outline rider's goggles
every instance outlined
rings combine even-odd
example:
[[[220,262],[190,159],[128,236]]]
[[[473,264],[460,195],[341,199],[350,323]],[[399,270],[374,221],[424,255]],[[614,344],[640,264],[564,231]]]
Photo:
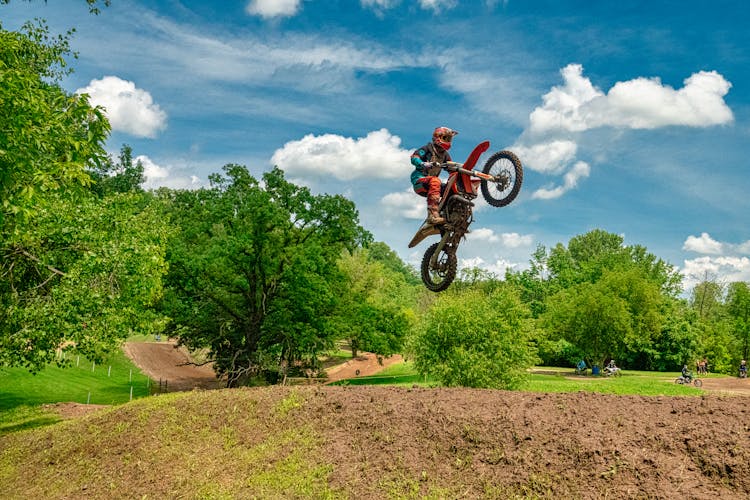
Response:
[[[438,138],[442,141],[443,141],[447,143],[451,143],[452,141],[453,135],[451,134],[446,134],[442,135],[439,135]]]

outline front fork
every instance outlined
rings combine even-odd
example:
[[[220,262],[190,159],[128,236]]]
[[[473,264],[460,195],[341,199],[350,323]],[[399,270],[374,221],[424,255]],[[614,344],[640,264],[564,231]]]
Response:
[[[438,269],[438,257],[451,237],[452,231],[444,231],[441,239],[438,245],[432,255],[430,261],[430,269]]]

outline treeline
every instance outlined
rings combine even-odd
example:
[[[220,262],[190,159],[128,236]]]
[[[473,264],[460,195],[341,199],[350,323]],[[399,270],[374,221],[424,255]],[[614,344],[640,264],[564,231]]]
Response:
[[[143,168],[126,145],[115,159],[103,150],[110,127],[101,109],[90,106],[85,96],[67,94],[58,83],[66,73],[67,37],[50,37],[43,23],[16,32],[0,32],[0,366],[25,366],[34,371],[60,361],[58,350],[75,351],[99,361],[133,333],[170,335],[191,349],[203,349],[230,386],[275,382],[286,375],[318,373],[322,354],[344,339],[355,354],[362,349],[384,356],[404,352],[420,371],[450,385],[511,388],[519,385],[533,363],[572,366],[579,358],[598,365],[613,357],[625,368],[671,370],[706,356],[714,370],[729,372],[748,355],[750,296],[746,282],[723,285],[707,280],[696,287],[689,301],[683,298],[679,272],[640,246],[625,246],[622,237],[597,229],[549,249],[538,247],[527,270],[508,272],[502,279],[477,269],[465,270],[449,290],[438,295],[425,291],[415,271],[360,226],[355,205],[344,197],[313,193],[286,180],[282,171],[276,168],[255,179],[244,165],[228,165],[210,177],[210,186],[196,190],[143,190]]]

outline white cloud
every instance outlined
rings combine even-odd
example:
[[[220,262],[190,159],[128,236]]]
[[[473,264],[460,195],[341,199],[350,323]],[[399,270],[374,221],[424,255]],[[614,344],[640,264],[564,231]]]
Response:
[[[575,158],[578,146],[573,140],[552,140],[548,142],[541,142],[528,147],[521,145],[515,145],[511,148],[519,158],[523,158],[523,163],[524,167],[542,173],[556,174],[562,172]]]
[[[421,197],[410,188],[404,192],[392,193],[388,194],[383,197],[380,202],[387,214],[398,215],[410,219],[416,219],[420,220],[425,218],[426,214],[426,203],[425,198]]]
[[[684,265],[681,271],[684,277],[683,284],[686,289],[690,289],[703,280],[706,275],[713,276],[717,276],[720,282],[729,283],[739,281],[750,281],[750,259],[747,257],[734,257],[730,256],[714,257],[704,256],[694,259],[684,261]]]
[[[511,269],[517,269],[520,265],[503,259],[499,259],[494,262],[486,262],[482,257],[472,257],[474,258],[460,259],[459,258],[458,269],[477,268],[490,272],[500,278],[505,277],[506,270]]]
[[[687,238],[683,245],[683,250],[691,251],[704,254],[714,254],[718,255],[723,253],[723,244],[711,238],[708,233],[703,232],[699,238],[691,235],[687,237]]]
[[[401,0],[360,0],[361,5],[366,8],[372,8],[378,11],[382,9],[388,9],[393,7],[399,4]]]
[[[472,229],[470,233],[466,236],[468,240],[483,241],[491,243],[501,243],[504,248],[517,248],[531,245],[533,241],[533,237],[530,235],[521,235],[517,233],[506,233],[496,234],[492,229],[486,228],[480,228],[476,229]]]
[[[750,254],[750,240],[739,244],[717,241],[704,231],[699,237],[693,236],[688,236],[683,246],[683,250],[691,251],[710,255],[704,255],[698,258],[685,260],[681,272],[685,278],[683,282],[685,289],[689,289],[709,276],[715,277],[719,282],[728,283],[739,281],[750,281],[750,258],[744,255]]]
[[[420,8],[427,10],[431,10],[435,13],[439,13],[443,10],[448,10],[454,8],[457,4],[457,0],[419,0]]]
[[[310,134],[299,140],[287,142],[282,148],[276,150],[271,159],[271,163],[278,166],[290,175],[302,178],[310,177],[317,178],[323,175],[329,175],[341,180],[347,181],[359,178],[382,178],[389,179],[404,178],[411,169],[409,162],[410,151],[399,148],[402,140],[384,128],[379,130],[370,132],[364,137],[356,138],[344,137],[332,134],[317,136]]]
[[[76,93],[89,95],[91,104],[104,107],[113,130],[120,131],[139,137],[154,138],[158,132],[165,129],[167,116],[153,100],[149,92],[137,88],[133,82],[123,80],[115,76],[106,76],[100,80],[93,79],[87,87],[77,89]]]
[[[301,5],[301,0],[251,0],[246,7],[246,12],[251,15],[257,15],[265,19],[281,17],[291,17],[296,15]]]
[[[532,199],[554,199],[560,197],[566,192],[576,187],[580,179],[588,177],[590,174],[590,166],[581,160],[574,165],[572,169],[565,174],[563,180],[563,184],[554,188],[541,188],[535,191],[532,195]]]
[[[182,189],[199,188],[202,184],[199,178],[195,175],[183,174],[180,173],[181,168],[175,167],[163,167],[157,164],[147,156],[140,155],[135,158],[135,162],[141,162],[144,168],[144,176],[146,180],[142,186],[146,189],[154,189],[160,187],[167,187],[175,189]]]
[[[737,250],[739,253],[746,254],[750,254],[750,240],[747,241],[737,246]]]
[[[535,134],[556,131],[578,132],[605,126],[634,129],[650,129],[667,126],[705,127],[733,122],[733,115],[723,98],[732,86],[724,77],[715,71],[701,71],[684,80],[684,86],[678,90],[663,84],[658,77],[650,78],[641,77],[631,80],[617,83],[605,94],[593,85],[589,79],[583,76],[583,67],[578,64],[570,64],[561,70],[564,86],[555,87],[543,97],[543,106],[535,109],[530,116],[530,131]]]
[[[669,126],[705,127],[731,123],[735,117],[723,99],[733,85],[715,71],[699,71],[684,80],[684,86],[678,90],[663,84],[658,77],[650,78],[641,77],[617,83],[606,93],[593,85],[589,78],[583,76],[583,67],[579,64],[570,64],[560,70],[564,84],[554,87],[542,97],[543,104],[532,111],[529,117],[529,125],[513,148],[528,168],[542,173],[559,174],[576,160],[578,136],[588,130],[604,127],[619,129],[650,129]],[[590,176],[590,165],[580,161],[565,172],[563,184],[553,188],[542,188],[533,193],[532,199],[553,199],[576,187],[580,179]]]

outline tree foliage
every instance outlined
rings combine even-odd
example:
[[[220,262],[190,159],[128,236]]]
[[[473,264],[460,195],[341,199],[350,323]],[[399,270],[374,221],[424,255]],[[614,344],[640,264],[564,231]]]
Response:
[[[396,255],[384,243],[374,243],[365,248],[356,249],[353,253],[345,252],[339,260],[338,265],[344,276],[343,287],[340,295],[339,324],[338,328],[342,338],[347,339],[351,345],[353,357],[360,350],[370,351],[382,356],[388,356],[401,351],[404,338],[410,329],[413,319],[413,313],[411,307],[415,302],[415,288],[407,282],[411,276],[406,267]]]
[[[487,294],[478,290],[468,289],[441,294],[426,313],[410,345],[416,369],[421,373],[432,376],[448,386],[484,387],[510,389],[519,387],[527,376],[527,370],[536,360],[535,353],[530,341],[531,333],[528,309],[523,305],[512,287],[500,287]]]
[[[107,159],[103,146],[110,127],[101,110],[90,106],[85,96],[70,95],[58,85],[59,78],[67,72],[65,58],[69,53],[68,36],[50,37],[45,24],[27,24],[21,32],[0,31],[0,257],[0,365],[23,365],[35,371],[55,359],[56,349],[74,349],[95,359],[118,344],[131,329],[141,327],[150,317],[147,309],[160,295],[164,261],[165,225],[152,209],[148,209],[139,195],[119,196],[98,199],[86,188],[92,183],[87,171]]]
[[[33,212],[38,200],[46,197],[49,192],[75,193],[75,188],[90,184],[87,168],[107,160],[103,145],[110,128],[101,108],[91,108],[85,96],[67,94],[56,82],[66,71],[65,55],[69,54],[68,37],[51,38],[43,22],[36,25],[26,24],[22,33],[0,30],[0,201],[0,223],[11,236],[16,235]]]
[[[648,367],[654,360],[654,343],[659,337],[664,321],[664,302],[675,297],[680,288],[681,279],[679,274],[672,266],[648,252],[641,246],[625,246],[621,236],[597,229],[571,239],[567,247],[559,243],[545,256],[541,249],[537,249],[531,270],[511,277],[534,306],[548,335],[544,340],[563,340],[572,345],[576,356],[583,354],[590,362],[601,364],[611,356],[632,366]]]
[[[342,196],[312,195],[309,190],[286,181],[281,170],[275,169],[263,175],[263,182],[257,182],[242,165],[226,165],[223,174],[211,175],[211,188],[194,191],[161,191],[162,200],[180,231],[172,240],[169,249],[168,293],[163,308],[173,321],[171,328],[180,341],[191,348],[207,348],[219,374],[227,376],[229,385],[239,385],[255,374],[303,365],[315,367],[320,353],[331,346],[337,334],[334,320],[342,287],[343,278],[336,262],[343,249],[352,250],[369,238],[359,226],[356,208]]]

